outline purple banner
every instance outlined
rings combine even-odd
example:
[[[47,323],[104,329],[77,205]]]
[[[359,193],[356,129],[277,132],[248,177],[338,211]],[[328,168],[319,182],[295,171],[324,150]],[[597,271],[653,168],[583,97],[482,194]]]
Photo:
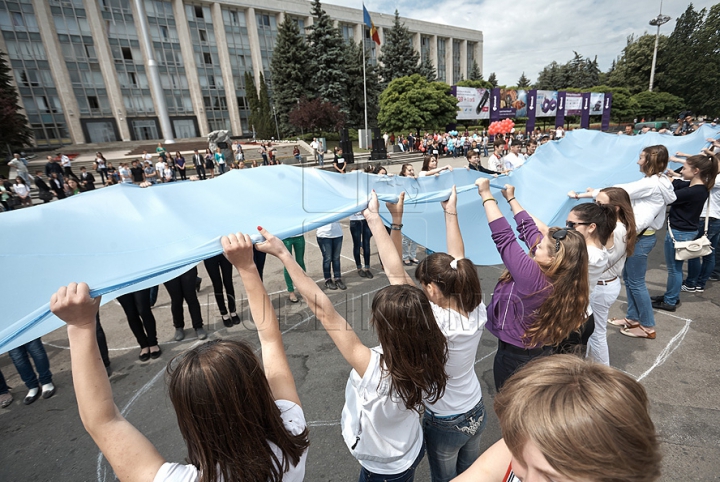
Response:
[[[609,128],[610,122],[610,117],[612,102],[612,92],[607,92],[604,96],[604,100],[602,117],[602,121],[601,130],[606,132]]]
[[[559,91],[558,93],[557,106],[557,110],[555,126],[560,127],[564,126],[565,116],[565,111],[566,91]]]
[[[590,103],[591,93],[587,92],[582,94],[582,105],[581,120],[580,127],[588,130],[590,123]]]
[[[491,91],[490,118],[490,123],[495,121],[500,120],[500,88],[493,88]]]
[[[526,125],[526,132],[531,132],[535,129],[535,124],[537,105],[537,90],[533,89],[528,91],[527,96],[527,115],[528,119]]]

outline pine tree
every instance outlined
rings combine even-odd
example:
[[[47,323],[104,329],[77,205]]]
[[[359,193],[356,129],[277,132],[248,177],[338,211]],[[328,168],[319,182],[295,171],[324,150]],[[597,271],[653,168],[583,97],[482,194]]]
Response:
[[[309,58],[307,45],[299,30],[298,25],[289,15],[285,15],[285,19],[279,26],[270,66],[273,80],[273,99],[277,114],[281,135],[286,136],[295,130],[288,120],[288,114],[297,104],[301,98],[309,96],[308,79]]]
[[[483,76],[481,72],[480,71],[479,66],[475,60],[473,60],[468,80],[480,81],[484,81]]]
[[[525,76],[524,71],[518,81],[517,86],[518,88],[523,89],[529,87],[530,87],[531,84],[529,80],[526,76]]]
[[[249,124],[255,136],[259,137],[260,117],[260,110],[259,106],[260,104],[258,95],[254,80],[253,73],[245,71],[245,84],[246,96],[248,101],[250,113],[249,118]]]
[[[408,76],[419,72],[419,64],[420,59],[419,54],[413,47],[412,35],[402,22],[401,24],[398,10],[396,8],[393,28],[386,30],[385,41],[381,48],[382,55],[380,60],[383,64],[380,74],[384,85],[386,85],[392,80],[396,78]]]
[[[494,88],[498,86],[498,83],[496,75],[493,71],[489,76],[488,81],[493,87]]]
[[[334,27],[333,21],[323,9],[319,0],[313,0],[311,11],[313,18],[313,25],[308,27],[309,33],[307,37],[309,58],[312,59],[312,65],[308,74],[313,88],[319,97],[339,107],[345,114],[349,112],[346,103],[345,95],[348,83],[348,76],[343,65],[343,60],[345,56],[345,42],[339,30]]]
[[[352,127],[364,128],[365,122],[365,110],[363,86],[363,72],[362,68],[363,56],[361,46],[352,42],[348,42],[346,48],[346,55],[345,66],[349,79],[346,96],[349,110],[348,125]],[[378,98],[381,92],[380,84],[376,67],[369,63],[369,54],[366,50],[366,73],[368,127],[374,127],[377,123],[377,116],[379,109]]]
[[[20,111],[21,109],[18,103],[18,94],[11,82],[11,70],[8,64],[4,53],[0,51],[0,146],[2,149],[13,148],[21,148],[26,145],[30,145],[32,141],[32,131],[28,126],[28,120]]]
[[[426,59],[422,61],[418,69],[418,73],[422,76],[426,78],[429,82],[433,82],[437,81],[437,72],[430,59],[426,57]]]
[[[268,87],[263,75],[261,72],[260,77],[259,110],[258,113],[258,135],[263,139],[269,139],[276,136],[276,128],[274,121],[272,108],[270,104]]]

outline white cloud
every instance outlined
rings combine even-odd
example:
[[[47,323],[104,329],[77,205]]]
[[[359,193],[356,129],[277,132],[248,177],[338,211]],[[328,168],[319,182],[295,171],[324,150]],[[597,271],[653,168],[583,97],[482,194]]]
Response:
[[[638,35],[657,31],[647,23],[659,13],[660,2],[653,0],[604,0],[600,1],[578,0],[459,0],[427,0],[383,2],[379,0],[369,0],[365,2],[367,10],[392,14],[397,7],[401,16],[468,28],[474,25],[484,35],[483,70],[485,79],[494,71],[501,84],[514,85],[523,71],[533,83],[541,69],[554,60],[563,63],[571,59],[574,50],[587,57],[597,56],[601,70],[606,71],[625,46],[627,37],[632,34]],[[683,13],[689,4],[689,0],[663,0],[663,13],[672,17],[671,21],[660,29],[667,36],[672,32],[677,17]],[[325,3],[361,8],[357,0],[329,0]],[[696,10],[711,7],[717,0],[694,0],[693,4]]]

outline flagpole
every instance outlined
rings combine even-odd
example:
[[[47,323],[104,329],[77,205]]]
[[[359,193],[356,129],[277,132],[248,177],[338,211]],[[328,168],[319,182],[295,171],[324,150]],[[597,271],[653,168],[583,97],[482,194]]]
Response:
[[[363,24],[362,44],[361,45],[363,56],[363,80],[364,102],[364,111],[365,129],[365,133],[366,149],[367,147],[367,143],[368,137],[367,133],[368,127],[367,98],[366,81],[366,68],[365,45],[365,36],[364,34],[365,28]]]

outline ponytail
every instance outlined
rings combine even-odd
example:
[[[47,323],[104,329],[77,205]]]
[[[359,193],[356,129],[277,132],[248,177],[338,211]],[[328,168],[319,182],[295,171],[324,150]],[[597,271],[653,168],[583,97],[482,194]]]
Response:
[[[638,236],[633,209],[628,193],[624,189],[617,187],[610,187],[600,190],[607,195],[610,201],[609,207],[617,208],[617,215],[618,221],[622,222],[626,228],[626,253],[628,257],[633,254],[636,241]]]
[[[480,281],[474,264],[468,258],[456,259],[445,253],[434,253],[421,261],[415,272],[416,279],[423,284],[435,283],[445,297],[454,299],[459,307],[467,313],[474,311],[482,302],[482,295]]]
[[[718,172],[718,164],[720,160],[716,154],[704,153],[692,156],[691,156],[686,159],[686,164],[690,165],[691,167],[699,169],[699,173],[703,183],[708,190],[713,189]]]
[[[600,205],[593,203],[585,203],[574,207],[571,212],[575,213],[582,222],[592,223],[596,225],[596,235],[601,244],[605,245],[615,229],[617,221],[617,216],[613,207],[606,205]]]

